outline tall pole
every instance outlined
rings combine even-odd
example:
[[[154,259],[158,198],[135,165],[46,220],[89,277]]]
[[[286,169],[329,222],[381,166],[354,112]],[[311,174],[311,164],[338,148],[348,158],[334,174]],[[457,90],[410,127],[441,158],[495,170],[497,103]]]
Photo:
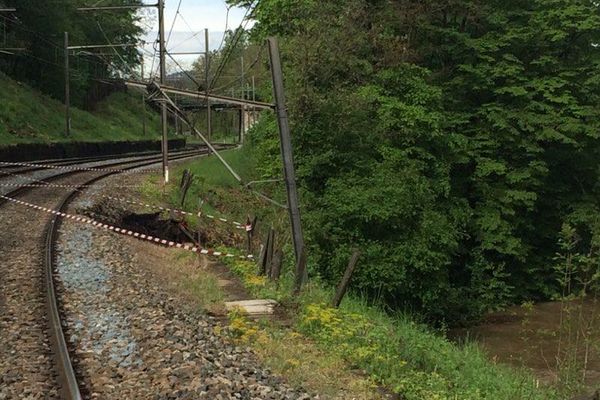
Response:
[[[245,107],[241,105],[240,110],[240,126],[239,139],[239,143],[243,143],[243,139],[245,131]],[[244,57],[242,53],[240,66],[241,68],[241,91],[242,99],[245,100],[246,98],[245,75],[244,72],[245,65],[244,67]]]
[[[146,112],[145,95],[143,91],[142,93],[142,112],[143,112],[142,116],[143,132],[143,136],[145,137],[147,133],[146,122]],[[143,82],[145,80],[144,67],[144,60],[142,57],[141,70],[141,76]]]
[[[70,90],[69,57],[69,37],[68,32],[64,32],[64,59],[65,81],[65,132],[66,136],[70,136],[71,127],[70,104]]]
[[[209,93],[211,84],[210,79],[210,61],[209,38],[209,30],[205,28],[205,86],[207,113],[207,138],[210,143],[212,139],[212,121],[211,102],[209,98]]]
[[[238,143],[243,143],[244,127],[245,124],[244,119],[244,114],[245,106],[240,106],[239,117],[239,124],[238,139]]]
[[[242,99],[246,100],[246,96],[245,89],[246,89],[245,84],[244,62],[244,57],[242,54],[241,59],[241,83]]]
[[[159,16],[159,28],[160,76],[160,84],[163,85],[166,83],[166,51],[165,38],[164,15],[164,0],[158,0]],[[162,143],[163,165],[163,173],[165,185],[169,182],[168,150],[168,138],[167,133],[168,123],[167,106],[166,101],[163,101],[161,108]]]
[[[307,280],[305,247],[300,215],[292,147],[289,123],[283,80],[283,75],[278,42],[276,38],[270,37],[268,40],[273,86],[273,91],[275,102],[280,134],[280,145],[283,162],[288,204],[288,210],[291,222],[293,242],[296,259],[296,289],[299,290],[304,282]]]
[[[256,101],[256,89],[255,76],[252,76],[252,100],[255,101]],[[257,118],[256,115],[256,110],[253,106],[252,111],[252,124],[256,123]]]

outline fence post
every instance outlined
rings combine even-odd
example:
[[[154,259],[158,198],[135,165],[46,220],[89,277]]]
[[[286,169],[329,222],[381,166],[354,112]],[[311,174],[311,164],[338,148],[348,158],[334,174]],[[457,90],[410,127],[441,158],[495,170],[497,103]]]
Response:
[[[259,265],[259,275],[264,275],[266,274],[266,270],[267,262],[266,264],[267,254],[267,250],[269,246],[270,236],[270,232],[269,232],[263,245],[260,253],[258,267]]]
[[[332,301],[332,307],[338,308],[346,292],[350,282],[353,273],[357,264],[358,260],[360,256],[360,251],[355,250],[351,258],[341,281],[337,288],[335,295]]]
[[[281,249],[279,249],[274,252],[272,264],[271,269],[271,276],[270,276],[273,281],[278,281],[280,277],[281,270],[283,259],[283,253]]]
[[[269,277],[271,276],[272,268],[272,264],[274,252],[275,242],[275,231],[272,225],[269,231],[269,237],[267,249],[266,254],[265,271],[267,276]]]

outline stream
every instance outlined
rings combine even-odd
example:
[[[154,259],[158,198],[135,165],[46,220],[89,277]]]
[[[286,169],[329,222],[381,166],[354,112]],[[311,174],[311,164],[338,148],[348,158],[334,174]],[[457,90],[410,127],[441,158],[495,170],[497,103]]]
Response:
[[[502,312],[490,314],[478,325],[465,329],[459,329],[449,332],[449,337],[455,341],[476,341],[493,360],[515,366],[529,368],[542,384],[555,384],[561,375],[557,366],[563,364],[563,375],[568,366],[578,366],[570,369],[580,376],[585,375],[585,387],[591,392],[600,388],[600,300],[590,300],[585,302],[578,301],[568,302],[549,302],[532,305],[514,306]]]

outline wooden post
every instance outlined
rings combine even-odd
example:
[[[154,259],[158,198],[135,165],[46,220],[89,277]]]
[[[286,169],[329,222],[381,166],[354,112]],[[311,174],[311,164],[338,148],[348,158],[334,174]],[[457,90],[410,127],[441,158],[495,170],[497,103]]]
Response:
[[[269,247],[269,243],[271,236],[270,237],[270,232],[268,232],[266,239],[261,250],[258,266],[259,266],[259,275],[265,275],[266,273],[267,262],[266,264],[267,257],[267,250]]]
[[[272,276],[271,275],[272,269],[272,264],[274,252],[275,240],[275,231],[273,227],[271,226],[269,233],[269,237],[267,249],[266,253],[265,272],[268,277]]]
[[[253,246],[252,246],[254,234],[257,222],[257,216],[255,216],[252,220],[248,214],[247,218],[246,223],[245,229],[246,227],[247,238],[248,254],[253,254]]]
[[[279,249],[274,252],[273,259],[271,269],[271,273],[270,278],[274,281],[278,281],[280,277],[281,270],[283,259],[283,253],[281,249]]]
[[[332,302],[332,307],[338,308],[346,292],[350,282],[353,273],[357,264],[358,260],[360,256],[360,251],[355,250],[351,258],[341,281],[337,288],[335,295]]]
[[[306,271],[306,265],[307,261],[306,252],[304,246],[301,249],[300,255],[296,264],[296,274],[295,279],[294,294],[299,294],[301,290],[302,286],[304,282],[304,274],[297,273],[300,271]]]

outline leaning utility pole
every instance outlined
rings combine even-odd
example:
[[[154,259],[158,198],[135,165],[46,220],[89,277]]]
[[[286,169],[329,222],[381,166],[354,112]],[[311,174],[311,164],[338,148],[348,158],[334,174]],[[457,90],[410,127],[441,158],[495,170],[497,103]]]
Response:
[[[273,85],[273,92],[275,100],[280,134],[280,143],[283,162],[288,204],[288,210],[291,223],[294,249],[296,258],[296,290],[299,290],[303,284],[307,279],[305,245],[301,223],[294,165],[291,139],[287,109],[284,89],[282,69],[278,42],[276,38],[272,37],[267,39],[268,43]]]
[[[211,102],[209,96],[209,92],[211,84],[209,72],[210,62],[209,37],[209,30],[205,28],[205,91],[206,95],[207,117],[207,135],[208,141],[212,141],[212,123]]]
[[[166,48],[165,41],[164,18],[164,0],[158,0],[159,28],[159,38],[160,68],[160,84],[163,85],[166,83]],[[168,125],[167,105],[164,101],[161,106],[162,145],[163,163],[163,174],[165,185],[169,182],[168,151],[168,135],[167,137]]]
[[[65,132],[66,136],[70,136],[71,125],[70,106],[70,85],[69,62],[69,39],[68,32],[64,32],[64,51],[65,89],[65,115],[66,121]]]

